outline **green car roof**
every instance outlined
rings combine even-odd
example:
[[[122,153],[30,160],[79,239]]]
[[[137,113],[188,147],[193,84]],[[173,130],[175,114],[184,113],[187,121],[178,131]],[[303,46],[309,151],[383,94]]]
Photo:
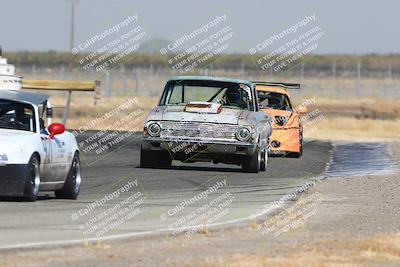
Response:
[[[251,86],[253,83],[251,81],[238,79],[234,79],[223,77],[219,77],[201,76],[175,76],[177,77],[172,77],[167,81],[174,81],[191,80],[195,80],[214,81],[229,82],[234,83],[238,83],[245,84],[249,86]]]

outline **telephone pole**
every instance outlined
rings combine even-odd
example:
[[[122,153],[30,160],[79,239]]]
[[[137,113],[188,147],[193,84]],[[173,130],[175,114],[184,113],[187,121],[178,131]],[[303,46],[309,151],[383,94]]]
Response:
[[[69,0],[71,3],[71,9],[70,16],[71,14],[70,21],[70,53],[74,47],[74,42],[75,24],[75,8],[78,1],[79,0]],[[69,65],[69,71],[72,72],[73,65],[74,63],[74,59],[72,55]]]
[[[360,86],[361,78],[361,64],[359,61],[357,64],[357,69],[356,74],[357,72],[356,88],[356,95],[358,99],[360,96],[360,88],[361,84]]]

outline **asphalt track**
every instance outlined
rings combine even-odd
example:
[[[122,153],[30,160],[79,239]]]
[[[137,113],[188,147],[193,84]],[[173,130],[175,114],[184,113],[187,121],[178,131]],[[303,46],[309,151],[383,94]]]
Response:
[[[239,166],[207,163],[184,164],[174,162],[172,167],[167,169],[139,169],[140,134],[130,135],[127,143],[100,155],[93,153],[82,153],[83,181],[80,198],[76,200],[59,200],[50,195],[42,194],[37,202],[23,202],[12,199],[0,199],[0,248],[28,247],[44,245],[73,243],[82,240],[92,240],[97,238],[124,237],[168,231],[170,234],[181,233],[186,221],[192,223],[197,220],[198,224],[202,224],[201,217],[205,210],[198,210],[208,204],[214,212],[209,214],[212,219],[209,223],[216,225],[227,225],[245,220],[270,203],[278,200],[313,178],[321,176],[325,171],[327,164],[331,159],[332,143],[317,141],[305,141],[304,154],[300,159],[275,157],[269,159],[267,171],[256,174],[242,173]],[[93,208],[93,203],[103,201],[106,197],[127,185],[131,187],[116,197],[112,198]],[[203,192],[214,185],[214,191],[205,196]]]

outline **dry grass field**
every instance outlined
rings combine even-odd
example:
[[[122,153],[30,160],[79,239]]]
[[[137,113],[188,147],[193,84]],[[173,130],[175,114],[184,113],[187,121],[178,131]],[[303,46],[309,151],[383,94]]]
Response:
[[[383,100],[378,98],[354,99],[343,99],[315,98],[315,105],[310,107],[309,111],[319,109],[324,115],[324,119],[316,123],[316,128],[308,129],[305,126],[305,137],[316,139],[335,140],[362,141],[378,141],[389,140],[396,141],[400,140],[400,103],[396,98]],[[301,103],[305,100],[295,98],[295,103]]]
[[[400,260],[400,234],[392,235],[378,235],[373,237],[363,238],[357,238],[345,240],[323,241],[293,246],[286,249],[292,251],[283,256],[267,256],[244,254],[236,254],[224,259],[207,259],[199,263],[199,266],[229,266],[242,267],[253,266],[284,267],[298,266],[319,267],[323,266],[327,267],[344,266],[348,267],[359,266],[378,266],[392,262],[394,267]]]

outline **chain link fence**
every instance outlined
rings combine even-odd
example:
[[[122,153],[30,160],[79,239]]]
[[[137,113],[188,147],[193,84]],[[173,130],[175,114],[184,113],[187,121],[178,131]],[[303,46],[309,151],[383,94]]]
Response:
[[[303,89],[292,93],[298,96],[316,96],[342,99],[353,98],[372,98],[376,97],[393,99],[400,96],[400,78],[397,70],[388,65],[386,69],[371,69],[356,61],[353,69],[338,69],[333,63],[331,69],[316,70],[307,68],[307,63],[303,63],[285,72],[275,73],[251,69],[247,69],[245,64],[239,64],[238,69],[219,69],[210,65],[204,69],[199,69],[189,73],[182,71],[154,68],[151,64],[146,68],[127,68],[122,65],[118,68],[99,73],[87,71],[83,72],[76,70],[70,72],[66,66],[61,66],[57,68],[36,68],[34,64],[29,68],[18,69],[18,73],[27,78],[46,79],[89,80],[102,80],[102,97],[133,95],[157,97],[161,94],[165,81],[172,76],[187,75],[219,76],[260,81],[279,81],[301,83]]]

